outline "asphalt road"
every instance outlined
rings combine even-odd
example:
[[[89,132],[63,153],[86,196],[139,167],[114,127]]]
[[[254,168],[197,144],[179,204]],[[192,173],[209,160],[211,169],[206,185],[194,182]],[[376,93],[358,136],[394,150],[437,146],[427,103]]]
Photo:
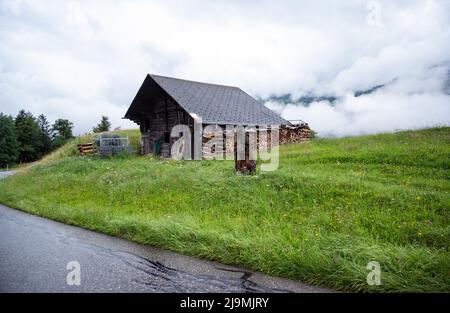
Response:
[[[275,278],[230,266],[198,259],[104,235],[42,218],[0,205],[0,292],[327,292],[327,290],[311,286],[287,279]],[[74,267],[67,268],[68,263],[74,261],[79,262],[80,285],[68,285],[67,275],[73,283]]]
[[[17,172],[15,171],[0,171],[0,179],[1,179],[14,174]]]

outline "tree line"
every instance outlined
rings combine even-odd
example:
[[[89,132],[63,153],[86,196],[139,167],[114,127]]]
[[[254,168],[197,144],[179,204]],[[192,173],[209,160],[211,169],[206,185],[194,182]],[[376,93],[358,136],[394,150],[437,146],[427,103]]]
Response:
[[[19,163],[35,161],[55,149],[63,145],[69,140],[73,138],[72,129],[73,131],[73,123],[66,119],[57,119],[51,126],[45,115],[41,114],[36,118],[29,112],[21,109],[15,118],[11,116],[0,113],[0,166],[4,166],[11,163]]]
[[[74,137],[72,132],[74,124],[67,119],[58,119],[51,125],[44,114],[34,117],[31,113],[21,109],[16,117],[0,113],[0,167],[4,167],[8,164],[30,162],[40,159],[41,157],[58,148]],[[102,132],[109,131],[111,126],[108,117],[102,116],[100,123],[93,128],[93,132],[97,133]]]

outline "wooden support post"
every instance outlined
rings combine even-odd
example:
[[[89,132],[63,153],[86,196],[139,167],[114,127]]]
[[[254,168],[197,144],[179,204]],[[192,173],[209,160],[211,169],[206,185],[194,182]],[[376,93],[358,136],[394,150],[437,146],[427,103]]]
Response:
[[[168,114],[168,108],[167,97],[164,97],[164,101],[165,117],[165,123],[166,131],[169,131],[169,127]]]
[[[234,152],[235,166],[235,170],[240,173],[247,174],[254,174],[256,171],[256,160],[251,160],[250,157],[250,139],[249,132],[245,131],[245,153],[245,159],[241,160],[238,160],[238,147],[237,132],[235,132],[234,137]]]

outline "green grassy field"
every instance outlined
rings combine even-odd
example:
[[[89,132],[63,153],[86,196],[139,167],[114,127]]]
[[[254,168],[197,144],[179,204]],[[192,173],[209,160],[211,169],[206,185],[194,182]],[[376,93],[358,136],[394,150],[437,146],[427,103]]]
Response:
[[[309,143],[280,147],[280,165],[278,170],[250,176],[237,175],[231,161],[161,161],[148,156],[124,156],[106,159],[75,156],[74,141],[41,161],[0,182],[0,202],[31,213],[146,244],[154,245],[191,255],[236,265],[278,276],[282,276],[341,290],[375,292],[417,292],[450,291],[450,127],[351,138],[315,140]],[[381,286],[369,286],[366,281],[368,261],[379,261],[381,268]],[[134,143],[138,143],[138,131],[127,131]],[[86,136],[75,141],[90,140]]]

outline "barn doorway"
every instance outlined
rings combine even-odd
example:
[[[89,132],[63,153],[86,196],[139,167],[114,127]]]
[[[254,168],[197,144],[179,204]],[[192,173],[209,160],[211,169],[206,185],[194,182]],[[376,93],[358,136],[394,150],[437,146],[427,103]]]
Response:
[[[164,132],[163,138],[163,142],[166,143],[170,143],[170,132],[166,131],[167,132]]]

